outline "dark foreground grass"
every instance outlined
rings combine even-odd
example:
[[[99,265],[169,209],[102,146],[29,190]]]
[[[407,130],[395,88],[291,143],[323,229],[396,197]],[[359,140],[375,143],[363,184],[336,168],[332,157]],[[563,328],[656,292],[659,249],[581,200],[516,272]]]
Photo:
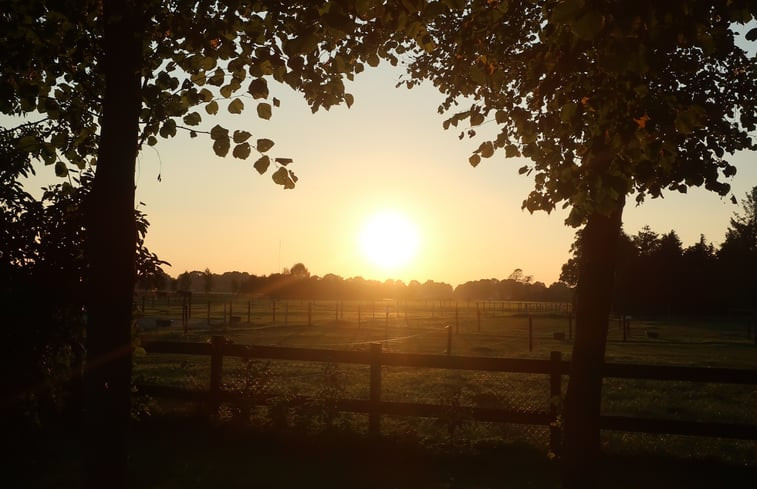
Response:
[[[429,448],[399,439],[372,439],[363,435],[340,433],[303,434],[265,432],[228,423],[222,424],[180,417],[159,417],[135,424],[132,434],[131,459],[131,486],[135,488],[187,489],[192,488],[387,488],[408,489],[559,488],[559,465],[534,447],[516,444],[489,444],[463,448],[444,446]],[[626,455],[605,456],[600,477],[602,488],[703,488],[757,488],[757,473],[754,467],[740,467],[714,461]],[[80,488],[80,445],[73,437],[58,435],[18,445],[4,460],[6,467],[3,488]]]

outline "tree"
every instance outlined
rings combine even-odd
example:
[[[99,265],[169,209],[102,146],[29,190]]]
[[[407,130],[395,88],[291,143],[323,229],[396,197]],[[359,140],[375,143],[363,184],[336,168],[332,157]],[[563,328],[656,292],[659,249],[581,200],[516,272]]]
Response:
[[[301,279],[305,279],[310,277],[310,272],[304,264],[300,263],[296,263],[296,264],[292,266],[289,272],[292,276]]]
[[[185,271],[177,277],[178,290],[183,291],[187,291],[191,290],[192,284],[192,274],[187,271]]]
[[[195,109],[201,106],[209,117],[218,113],[221,101],[232,115],[241,112],[245,107],[240,91],[259,101],[255,107],[259,118],[268,119],[279,101],[269,95],[268,80],[284,83],[302,93],[314,111],[343,102],[351,106],[352,96],[344,91],[343,79],[378,63],[374,44],[341,42],[367,18],[378,19],[384,26],[408,26],[406,8],[387,9],[383,2],[337,1],[292,2],[219,0],[176,1],[146,0],[75,1],[9,0],[0,15],[0,29],[4,47],[0,67],[0,114],[37,118],[29,122],[40,130],[36,135],[24,134],[20,127],[5,129],[30,156],[55,166],[56,173],[65,177],[71,164],[81,168],[97,164],[87,215],[90,286],[87,308],[87,372],[88,477],[90,487],[123,487],[126,483],[126,433],[129,414],[131,366],[131,304],[135,278],[134,168],[136,156],[143,145],[174,136],[180,128],[193,136],[208,134],[216,155],[247,159],[254,150],[260,154],[253,167],[262,174],[273,166],[272,180],[286,188],[293,188],[297,177],[287,168],[290,159],[267,156],[274,143],[243,130],[230,131],[218,124],[202,131],[199,127],[205,116]]]
[[[202,274],[203,282],[203,291],[207,294],[212,290],[213,286],[213,274],[207,267]]]
[[[85,245],[87,232],[82,211],[89,199],[93,178],[92,171],[81,171],[68,181],[46,187],[38,200],[25,192],[19,178],[33,172],[32,161],[5,138],[0,140],[0,228],[0,302],[8,323],[19,326],[2,330],[4,343],[14,345],[3,358],[2,376],[3,394],[2,418],[5,431],[16,430],[22,432],[31,426],[46,429],[59,420],[70,428],[77,426],[76,409],[81,403],[81,381],[85,317],[82,313],[89,276]],[[165,264],[143,245],[149,225],[142,211],[134,211],[137,231],[137,275],[147,277],[162,274],[161,265]]]
[[[755,303],[754,292],[757,288],[757,185],[746,196],[742,201],[742,213],[735,213],[734,217],[730,219],[730,224],[726,234],[726,238],[719,251],[718,256],[723,275],[721,282],[726,286],[729,304],[738,308],[753,307]]]
[[[559,205],[570,210],[565,224],[582,228],[583,251],[577,268],[576,331],[566,403],[563,458],[565,487],[591,487],[596,485],[602,369],[622,213],[628,196],[640,202],[668,191],[686,192],[690,186],[703,186],[725,197],[731,188],[723,181],[736,172],[724,155],[757,147],[749,134],[757,128],[755,62],[736,43],[732,25],[747,23],[757,15],[757,4],[744,0],[729,2],[652,1],[632,2],[576,0],[503,1],[471,0],[432,3],[423,13],[431,43],[437,47],[431,52],[414,51],[404,84],[409,87],[428,79],[446,96],[438,111],[448,114],[444,128],[464,126],[460,137],[475,136],[477,128],[489,118],[501,128],[496,137],[482,141],[468,160],[474,166],[501,149],[507,157],[522,156],[531,160],[518,171],[534,176],[535,187],[522,204],[525,209],[551,211]],[[454,110],[464,100],[472,102],[466,109]],[[757,39],[757,30],[750,30],[746,39]]]

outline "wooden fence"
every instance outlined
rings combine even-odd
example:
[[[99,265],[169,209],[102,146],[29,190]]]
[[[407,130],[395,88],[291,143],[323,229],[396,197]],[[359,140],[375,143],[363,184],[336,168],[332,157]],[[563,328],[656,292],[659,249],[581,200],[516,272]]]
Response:
[[[381,415],[421,417],[444,417],[446,407],[438,405],[387,401],[381,401],[382,366],[503,372],[545,375],[549,377],[549,411],[519,411],[496,408],[466,407],[466,412],[471,420],[550,426],[550,449],[558,453],[560,444],[560,431],[555,422],[559,413],[555,397],[561,396],[562,376],[569,374],[570,364],[561,358],[561,352],[551,352],[550,359],[518,359],[382,352],[381,343],[371,344],[369,351],[350,351],[247,345],[228,343],[223,336],[212,336],[210,343],[196,343],[165,341],[142,341],[142,347],[149,353],[200,355],[210,356],[210,391],[201,391],[155,385],[140,385],[140,391],[152,395],[207,402],[215,411],[220,403],[239,403],[250,402],[242,394],[223,390],[223,358],[228,357],[356,364],[369,365],[369,399],[342,399],[337,404],[337,410],[346,412],[365,413],[369,415],[369,432],[377,435],[380,431]],[[757,424],[721,423],[602,415],[601,428],[609,430],[662,434],[674,434],[750,440],[757,440]],[[757,370],[701,367],[661,366],[609,363],[604,365],[603,376],[616,378],[757,385]]]

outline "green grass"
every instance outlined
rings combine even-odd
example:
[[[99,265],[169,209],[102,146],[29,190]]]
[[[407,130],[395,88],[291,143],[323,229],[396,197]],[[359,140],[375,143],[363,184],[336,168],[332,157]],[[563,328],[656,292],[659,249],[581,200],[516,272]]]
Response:
[[[381,342],[385,351],[445,354],[447,341],[446,324],[454,329],[452,354],[520,358],[548,358],[550,351],[561,351],[564,358],[570,358],[571,342],[554,339],[554,332],[568,333],[568,316],[558,312],[532,313],[533,351],[528,350],[529,316],[512,304],[488,303],[479,327],[475,303],[458,305],[457,317],[453,303],[446,303],[443,308],[422,301],[405,304],[386,303],[391,309],[388,323],[383,307],[376,307],[377,319],[372,319],[372,303],[343,303],[343,319],[336,319],[336,302],[312,303],[312,326],[307,325],[307,302],[290,303],[287,324],[277,312],[277,322],[271,322],[270,302],[256,304],[251,324],[246,323],[246,301],[239,301],[232,308],[243,313],[242,323],[228,324],[194,316],[185,337],[180,323],[143,333],[145,337],[205,342],[211,334],[223,334],[237,343],[332,349],[366,349],[371,342]],[[615,320],[610,322],[607,361],[649,364],[757,368],[757,346],[747,336],[746,322],[729,318],[696,319],[678,318],[652,320],[633,318],[630,337],[625,342]],[[548,378],[543,375],[534,375],[383,367],[382,390],[383,400],[536,410],[548,410]],[[604,379],[603,414],[720,422],[757,423],[757,388],[702,383]],[[422,445],[467,444],[490,440],[524,443],[546,454],[548,434],[544,427],[481,423],[462,419],[451,437],[449,422],[417,418],[383,418],[382,433],[413,439]],[[730,463],[755,465],[755,443],[704,438],[604,432],[603,437],[606,453],[665,455],[696,459],[717,458]],[[274,399],[285,400],[295,395],[322,396],[326,365],[315,363],[279,361],[255,361],[250,372],[244,362],[229,358],[224,360],[224,380],[229,388],[243,389],[245,381]],[[137,358],[135,373],[145,379],[171,385],[207,389],[209,376],[208,357],[148,355]],[[368,366],[338,365],[338,387],[346,398],[368,398]],[[314,432],[318,428],[307,412],[291,413],[289,424]],[[365,417],[344,414],[339,422],[362,434],[367,424]],[[257,410],[256,424],[270,423],[270,415],[264,410]],[[647,338],[645,330],[657,331],[658,338]],[[357,321],[358,304],[361,311],[360,325]],[[277,311],[286,309],[279,303]]]

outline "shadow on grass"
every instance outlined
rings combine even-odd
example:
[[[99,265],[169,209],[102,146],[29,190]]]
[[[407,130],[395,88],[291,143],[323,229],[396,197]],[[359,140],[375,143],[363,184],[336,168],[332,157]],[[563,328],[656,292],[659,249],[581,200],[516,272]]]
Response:
[[[447,448],[431,449],[398,440],[371,439],[363,435],[339,433],[313,435],[269,433],[227,424],[220,425],[186,418],[165,417],[137,423],[133,431],[130,463],[132,470],[131,488],[210,488],[227,489],[246,488],[383,488],[411,489],[559,488],[559,467],[542,452],[529,446],[506,444],[454,450]],[[601,479],[601,488],[757,488],[757,474],[754,467],[735,467],[711,461],[695,461],[655,457],[622,455],[605,457]],[[31,443],[6,459],[9,488],[57,488],[80,487],[79,456],[81,447],[71,437],[57,436]]]

